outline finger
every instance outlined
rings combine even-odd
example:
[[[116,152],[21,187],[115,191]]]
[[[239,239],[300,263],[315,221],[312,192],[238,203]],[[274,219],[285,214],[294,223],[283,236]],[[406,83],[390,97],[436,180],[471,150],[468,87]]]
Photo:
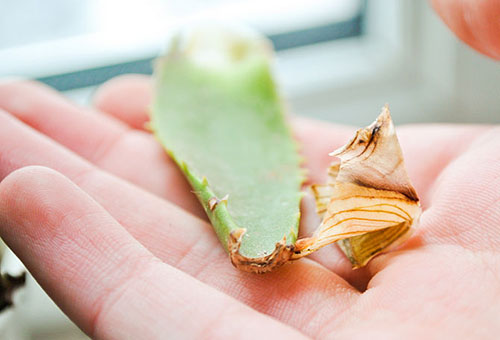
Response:
[[[469,258],[473,254],[495,254],[500,246],[499,226],[500,222],[500,179],[498,175],[500,171],[500,158],[497,151],[500,147],[500,129],[490,127],[485,129],[458,155],[443,168],[429,190],[429,208],[422,213],[420,224],[415,234],[399,251],[380,256],[370,263],[368,269],[372,275],[377,274],[377,282],[381,282],[381,278],[391,277],[392,273],[400,271],[410,257],[432,258],[433,254],[441,253],[441,257],[445,256],[449,257],[451,253],[459,253],[462,258]],[[491,260],[492,256],[486,255],[484,262]],[[404,255],[408,252],[415,255]],[[458,255],[451,256],[458,259]],[[383,270],[384,276],[380,274]]]
[[[125,124],[113,118],[87,111],[74,105],[58,93],[47,87],[33,82],[17,81],[18,82],[0,83],[0,107],[14,115],[19,119],[100,167],[169,200],[196,215],[205,219],[205,214],[182,174],[157,142],[149,134],[128,128]]]
[[[130,74],[117,77],[110,80],[99,87],[94,96],[93,101],[94,106],[100,110],[124,122],[133,128],[141,130],[144,129],[145,124],[149,119],[148,109],[151,101],[152,93],[152,84],[151,77],[143,75]]]
[[[500,128],[496,127],[490,129],[477,138],[468,149],[445,168],[434,185],[431,201],[431,207],[424,218],[421,233],[423,240],[428,243],[451,244],[475,251],[498,251],[500,244],[500,158],[498,152],[500,145]]]
[[[150,105],[152,97],[152,82],[151,77],[140,75],[125,75],[111,79],[99,87],[96,92],[93,99],[93,104],[98,110],[116,118],[124,122],[133,128],[140,129],[144,129],[144,123],[149,121],[148,109]],[[128,102],[129,98],[133,98],[132,103],[125,105],[123,104]]]
[[[291,122],[294,135],[299,143],[300,152],[304,157],[305,161],[304,165],[307,170],[307,180],[306,184],[321,183],[325,183],[327,176],[327,169],[331,163],[336,159],[328,154],[340,147],[350,140],[354,134],[356,129],[352,127],[325,122],[297,116],[293,116]]]
[[[124,129],[122,125],[116,125],[113,119],[105,119],[76,107],[51,90],[32,83],[16,83],[0,86],[0,106],[13,110],[14,114],[25,122],[105,169],[168,199],[200,217],[206,218],[205,214],[178,170],[168,158],[155,140],[146,133]],[[317,147],[305,148],[304,153],[308,159],[309,178],[316,182],[324,182],[324,170],[331,159],[327,154],[341,144],[341,140],[345,140],[352,129],[339,127],[328,124],[313,123],[307,119],[295,118],[296,132],[297,138],[303,139],[304,145],[308,145],[307,138],[323,141]],[[106,104],[114,102],[105,98],[113,98],[114,94],[126,93],[124,99],[131,95],[146,97],[150,90],[146,85],[148,78],[137,77],[132,79],[126,78],[109,83],[108,90],[104,87],[101,97],[108,108],[116,108],[116,113],[121,112],[121,107]],[[337,249],[332,248],[312,257],[348,279],[355,285],[362,271],[352,272],[349,263]],[[135,116],[144,116],[144,106],[132,106],[131,110],[136,107]],[[73,131],[86,131],[86,138],[75,138]],[[308,215],[315,214],[313,205],[311,210],[304,210],[303,214],[306,220]],[[308,236],[314,229],[302,226]],[[104,156],[98,149],[107,149]],[[98,143],[86,140],[106,140]],[[360,289],[364,284],[356,285]],[[144,99],[135,102],[145,102]],[[138,90],[142,85],[143,91]]]
[[[398,136],[402,149],[405,162],[405,166],[420,198],[423,208],[426,209],[431,203],[432,188],[436,179],[445,168],[465,151],[477,138],[492,127],[485,125],[454,125],[437,124],[433,125],[413,125],[403,126],[397,129]]]
[[[464,338],[479,339],[490,338],[498,326],[499,305],[490,301],[496,301],[500,285],[497,276],[499,265],[498,257],[486,252],[473,253],[455,246],[436,246],[428,245],[384,256],[384,261],[391,264],[375,275],[368,290],[344,318],[333,325],[326,325],[317,338],[337,337],[343,339],[355,338],[360,334],[370,334],[369,338],[384,339],[389,333],[393,339],[460,339]],[[375,264],[382,258],[378,257],[370,263]]]
[[[71,318],[86,332],[94,338],[110,339],[133,338],[159,339],[165,336],[193,338],[210,335],[216,338],[228,334],[244,338],[250,330],[253,336],[301,336],[297,332],[255,311],[161,262],[137,242],[97,203],[69,180],[55,171],[40,167],[28,167],[15,172],[6,178],[0,185],[0,235],[21,259],[40,284]]]
[[[7,115],[0,113],[0,145],[2,157],[0,157],[0,177],[26,165],[36,164],[48,166],[65,174],[98,202],[119,222],[126,228],[128,232],[160,259],[217,288],[241,300],[260,311],[292,324],[311,335],[317,332],[322,325],[342,313],[358,296],[357,291],[336,275],[311,261],[302,260],[267,275],[256,275],[239,272],[232,267],[226,254],[217,240],[211,227],[207,223],[188,214],[169,203],[98,169]]]
[[[500,59],[500,23],[498,19],[500,16],[500,2],[496,0],[486,0],[480,1],[468,0],[464,1],[446,0],[432,0],[432,4],[437,12],[452,31],[462,40],[478,51],[495,59]]]

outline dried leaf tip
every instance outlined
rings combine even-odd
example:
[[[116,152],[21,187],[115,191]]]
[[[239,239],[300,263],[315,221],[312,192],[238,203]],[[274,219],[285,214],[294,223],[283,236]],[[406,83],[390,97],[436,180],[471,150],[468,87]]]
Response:
[[[410,181],[405,168],[402,153],[391,118],[388,106],[385,106],[377,119],[370,126],[358,130],[352,140],[331,154],[341,159],[339,163],[333,163],[329,170],[329,182],[325,185],[317,185],[312,188],[316,199],[318,213],[324,217],[322,222],[312,237],[297,241],[293,259],[302,257],[336,241],[352,263],[354,268],[363,266],[376,255],[400,244],[409,236],[413,227],[417,224],[421,211],[417,194]]]
[[[274,251],[271,254],[257,258],[247,258],[239,253],[240,248],[243,237],[246,232],[245,228],[239,228],[231,232],[228,239],[228,250],[232,264],[237,268],[244,271],[260,274],[269,272],[289,261],[293,253],[294,245],[286,245],[286,236],[276,244]]]

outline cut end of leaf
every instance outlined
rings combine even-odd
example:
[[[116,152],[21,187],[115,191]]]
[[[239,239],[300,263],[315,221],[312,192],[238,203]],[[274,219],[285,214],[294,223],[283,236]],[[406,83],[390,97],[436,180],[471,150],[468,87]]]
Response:
[[[249,258],[241,255],[239,251],[242,239],[246,231],[244,228],[240,228],[231,232],[228,241],[228,248],[232,264],[237,268],[244,271],[260,274],[272,271],[290,260],[294,250],[294,245],[286,245],[286,236],[284,236],[282,240],[276,244],[274,251],[269,255],[258,258]]]

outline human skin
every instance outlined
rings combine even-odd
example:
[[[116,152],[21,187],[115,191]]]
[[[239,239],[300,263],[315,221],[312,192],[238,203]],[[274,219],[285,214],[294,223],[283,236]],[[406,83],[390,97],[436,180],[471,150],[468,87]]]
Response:
[[[431,0],[432,5],[443,20],[458,37],[476,50],[496,60],[500,60],[500,1],[496,0]]]
[[[328,247],[311,256],[264,275],[244,273],[233,268],[183,177],[151,135],[143,129],[151,93],[150,79],[142,76],[125,76],[110,81],[96,93],[93,109],[77,107],[52,90],[31,82],[3,82],[0,87],[0,235],[25,264],[40,284],[71,319],[94,339],[226,338],[396,338],[496,338],[500,331],[500,177],[500,126],[432,125],[401,126],[397,128],[409,175],[421,197],[424,210],[417,233],[398,251],[378,256],[365,269],[352,271],[348,262],[335,246]],[[325,180],[324,172],[331,159],[327,154],[350,139],[355,129],[292,116],[291,123],[306,159],[310,183]],[[307,236],[317,225],[309,197],[303,205],[304,217],[301,231]]]

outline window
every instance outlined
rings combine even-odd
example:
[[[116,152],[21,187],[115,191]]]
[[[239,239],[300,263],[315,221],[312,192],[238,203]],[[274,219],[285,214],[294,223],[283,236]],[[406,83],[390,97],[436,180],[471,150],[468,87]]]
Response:
[[[151,60],[164,49],[168,32],[181,23],[203,18],[244,21],[268,35],[277,49],[276,73],[279,84],[295,113],[342,123],[365,125],[376,115],[378,108],[386,103],[390,104],[397,123],[436,121],[455,121],[498,122],[500,118],[496,108],[500,106],[497,83],[500,69],[494,62],[471,51],[457,40],[434,13],[427,1],[395,0],[174,0],[43,0],[3,0],[0,15],[0,76],[18,76],[38,79],[84,102],[90,90],[67,90],[93,87],[121,73],[151,73]]]
[[[362,0],[242,0],[182,1],[168,0],[128,1],[106,0],[80,0],[76,1],[54,0],[37,1],[31,0],[9,0],[0,17],[0,75],[18,75],[37,78],[59,90],[67,90],[97,85],[114,76],[125,73],[151,73],[151,62],[163,49],[169,32],[178,25],[200,19],[243,21],[268,35],[278,51],[361,35],[364,9]]]

